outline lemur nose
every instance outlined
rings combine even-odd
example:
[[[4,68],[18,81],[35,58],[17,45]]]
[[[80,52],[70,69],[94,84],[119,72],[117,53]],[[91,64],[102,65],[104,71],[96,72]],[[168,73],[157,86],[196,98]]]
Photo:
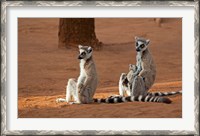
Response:
[[[137,52],[141,50],[137,48],[136,50]]]
[[[79,54],[78,59],[82,59],[82,58]]]

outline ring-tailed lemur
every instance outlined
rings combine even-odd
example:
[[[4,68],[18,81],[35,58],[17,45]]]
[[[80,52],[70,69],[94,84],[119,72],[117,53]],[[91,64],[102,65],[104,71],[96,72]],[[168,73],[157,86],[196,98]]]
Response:
[[[171,103],[171,101],[169,98],[159,97],[162,96],[171,95],[181,93],[179,92],[168,92],[162,93],[160,92],[156,93],[152,93],[148,92],[148,91],[154,83],[156,75],[156,66],[155,64],[152,56],[148,49],[148,47],[150,40],[147,40],[143,38],[139,38],[137,37],[135,38],[136,42],[136,49],[137,53],[136,60],[137,58],[136,66],[131,64],[129,66],[129,72],[128,74],[124,73],[122,73],[119,81],[119,92],[120,96],[111,96],[107,98],[103,99],[94,99],[94,102],[103,103],[117,103],[129,101],[133,101],[152,102]],[[126,92],[128,96],[124,97],[125,96],[125,92]]]
[[[119,82],[119,93],[121,96],[125,96],[125,91],[127,95],[128,93],[128,96],[130,96],[131,90],[128,88],[131,88],[132,84],[131,83],[133,82],[135,75],[136,77],[137,66],[133,65],[134,64],[129,64],[129,72],[128,74],[124,73],[121,74]]]
[[[79,45],[79,50],[80,54],[79,54],[78,58],[80,61],[80,74],[77,81],[74,79],[69,79],[66,88],[66,99],[60,98],[59,98],[55,101],[60,102],[67,102],[71,101],[71,95],[75,101],[71,104],[76,103],[84,103],[82,104],[92,103],[93,101],[93,97],[96,90],[97,84],[98,82],[96,69],[95,64],[92,57],[92,51],[93,53],[92,47]]]
[[[137,53],[136,58],[136,66],[134,65],[129,65],[129,73],[127,74],[127,78],[121,78],[122,76],[124,77],[124,73],[121,75],[119,85],[119,91],[120,95],[124,96],[125,93],[123,93],[127,88],[126,88],[123,86],[127,84],[122,83],[125,82],[127,79],[128,81],[128,85],[125,87],[129,87],[127,92],[130,91],[128,94],[130,96],[137,96],[141,95],[145,96],[153,84],[155,80],[156,74],[156,66],[154,62],[153,58],[150,52],[149,51],[148,46],[150,42],[150,41],[148,38],[147,40],[143,38],[135,37],[135,45]],[[121,81],[122,80],[124,81]]]
[[[134,64],[129,64],[129,72],[128,74],[124,73],[121,74],[119,82],[119,93],[121,96],[125,96],[125,91],[127,95],[130,96],[131,96],[131,89],[129,88],[132,88],[132,84],[134,80],[135,76],[137,76],[137,66],[133,65]]]
[[[129,64],[129,72],[127,75],[124,73],[121,75],[119,83],[119,91],[120,95],[124,96],[124,91],[126,91],[127,95],[130,96],[146,95],[157,96],[164,96],[182,93],[182,91],[172,92],[158,92],[154,93],[148,92],[148,91],[154,83],[156,75],[156,66],[155,64],[152,56],[148,49],[148,46],[150,41],[149,39],[147,40],[143,38],[135,37],[136,45],[135,43],[137,54],[137,59],[136,66],[132,64]],[[145,87],[144,88],[140,87],[138,88],[137,86],[138,82],[135,81],[139,81],[139,85],[144,83]],[[139,77],[143,77],[139,79],[144,79],[142,80],[135,80]]]

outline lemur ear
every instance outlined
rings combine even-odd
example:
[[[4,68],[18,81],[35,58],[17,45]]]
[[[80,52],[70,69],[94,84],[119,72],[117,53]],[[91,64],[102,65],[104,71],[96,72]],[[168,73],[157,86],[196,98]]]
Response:
[[[78,47],[79,49],[83,47],[82,45],[78,45]]]
[[[88,51],[89,53],[92,52],[92,48],[90,47],[88,47]]]
[[[146,41],[146,45],[147,45],[151,42],[150,41],[148,38]]]
[[[136,35],[135,38],[136,42],[138,39],[138,37]]]

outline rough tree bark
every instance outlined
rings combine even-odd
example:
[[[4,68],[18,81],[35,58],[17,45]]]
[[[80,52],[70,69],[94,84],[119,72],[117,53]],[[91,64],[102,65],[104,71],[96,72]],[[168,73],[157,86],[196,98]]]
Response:
[[[80,44],[84,45],[91,46],[96,49],[98,49],[100,48],[102,44],[97,38],[95,33],[95,29],[94,18],[60,18],[59,23],[59,30],[58,35],[59,39],[59,43],[58,47],[62,48],[63,47],[78,47],[76,46]]]

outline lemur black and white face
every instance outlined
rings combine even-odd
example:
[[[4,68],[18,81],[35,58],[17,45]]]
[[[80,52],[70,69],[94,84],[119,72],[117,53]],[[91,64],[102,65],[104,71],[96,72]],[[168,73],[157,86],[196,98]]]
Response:
[[[93,51],[91,47],[89,46],[84,46],[80,45],[78,46],[79,48],[79,53],[81,54],[78,55],[78,59],[82,59],[86,60],[90,58],[92,55],[92,51]]]
[[[138,52],[142,52],[147,49],[148,45],[149,45],[150,41],[149,39],[139,38],[140,37],[135,37],[135,41],[136,51]]]

